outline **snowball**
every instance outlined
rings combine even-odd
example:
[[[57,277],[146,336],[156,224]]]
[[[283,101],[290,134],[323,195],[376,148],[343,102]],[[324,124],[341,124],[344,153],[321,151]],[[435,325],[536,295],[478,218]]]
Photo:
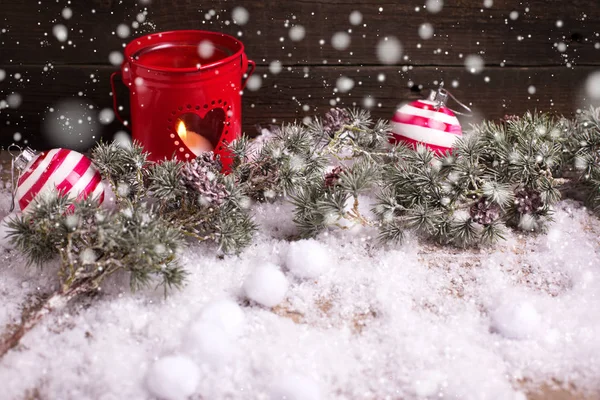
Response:
[[[242,332],[245,324],[245,314],[239,305],[235,302],[229,299],[223,299],[208,303],[202,310],[199,316],[199,320],[204,323],[207,323],[221,328],[228,336],[233,337],[239,336]]]
[[[493,0],[484,0],[483,2],[483,6],[486,8],[491,8],[493,5]]]
[[[382,63],[388,65],[394,64],[398,63],[401,59],[403,50],[401,42],[397,38],[393,37],[388,37],[380,40],[377,46],[376,52],[378,60]]]
[[[241,6],[236,6],[232,11],[232,18],[234,22],[238,25],[246,25],[249,20],[249,13],[247,9]]]
[[[6,77],[6,71],[2,69],[0,69],[0,82],[2,82]]]
[[[519,12],[517,11],[513,11],[509,14],[509,18],[512,20],[517,20],[519,16]]]
[[[299,25],[294,25],[289,31],[289,36],[291,40],[297,42],[303,40],[305,36],[306,32],[305,28],[303,26]]]
[[[230,361],[233,355],[233,343],[230,335],[225,332],[221,326],[213,324],[201,320],[192,322],[188,327],[185,332],[182,339],[182,350],[199,363],[214,366],[224,365]]]
[[[491,313],[492,323],[492,328],[503,336],[510,339],[525,339],[534,338],[539,331],[542,320],[541,316],[533,305],[530,302],[506,303],[501,305]]]
[[[292,374],[283,377],[275,384],[271,391],[270,398],[272,400],[318,400],[322,398],[318,384],[310,378],[300,375]]]
[[[356,10],[352,12],[349,17],[349,20],[351,24],[356,26],[361,24],[363,19],[363,16],[361,12],[357,10]]]
[[[465,66],[469,72],[473,74],[477,74],[481,72],[484,68],[484,61],[482,57],[478,55],[472,54],[468,55],[465,59]]]
[[[155,362],[150,368],[146,376],[146,384],[147,388],[153,395],[163,399],[172,400],[182,400],[187,398],[195,392],[199,384],[200,372],[199,368],[190,358],[180,355],[173,355],[164,357]]]
[[[266,307],[273,307],[280,303],[284,300],[288,287],[288,282],[286,278],[279,268],[273,264],[268,263],[254,269],[246,279],[243,285],[243,290],[248,298]]]
[[[418,33],[421,39],[426,40],[430,39],[433,37],[434,33],[434,29],[431,23],[423,23],[419,28]]]
[[[335,50],[343,50],[347,49],[350,45],[351,39],[349,34],[345,32],[337,32],[332,36],[331,43]]]
[[[590,98],[595,99],[600,99],[600,71],[595,71],[590,74],[587,78],[585,84],[585,89],[586,93]]]
[[[68,30],[66,26],[61,24],[56,24],[58,25],[54,25],[52,30],[53,34],[56,38],[58,41],[63,42],[67,41],[68,37]]]
[[[531,96],[532,95],[536,93],[536,87],[534,85],[530,85],[528,88],[528,92]]]
[[[337,79],[336,83],[336,87],[340,93],[346,93],[350,91],[354,86],[354,80],[350,78],[345,76],[342,76]]]
[[[294,275],[301,278],[316,278],[328,270],[333,264],[333,260],[328,249],[321,242],[311,239],[291,243],[289,247],[286,259],[286,268]]]

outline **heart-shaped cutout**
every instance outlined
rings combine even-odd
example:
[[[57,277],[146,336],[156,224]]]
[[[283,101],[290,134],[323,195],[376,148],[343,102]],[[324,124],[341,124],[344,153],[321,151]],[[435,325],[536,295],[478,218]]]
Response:
[[[221,108],[216,108],[209,111],[204,117],[200,117],[197,113],[187,113],[180,116],[175,123],[175,129],[180,139],[189,149],[193,153],[197,156],[206,151],[214,151],[221,137],[225,121],[225,111]]]

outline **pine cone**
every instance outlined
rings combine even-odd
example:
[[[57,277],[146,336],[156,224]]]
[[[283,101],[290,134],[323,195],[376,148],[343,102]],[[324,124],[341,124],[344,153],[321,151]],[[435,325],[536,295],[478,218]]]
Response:
[[[341,173],[344,172],[342,168],[338,166],[338,167],[335,168],[330,172],[325,175],[325,187],[329,188],[333,187],[337,185],[340,178]]]
[[[508,115],[508,114],[504,116],[503,121],[505,122],[514,121],[518,121],[520,120],[520,116],[516,115]]]
[[[323,127],[324,131],[331,137],[332,137],[346,125],[350,122],[350,114],[346,110],[338,108],[333,108],[326,114],[323,123]]]
[[[220,172],[221,164],[218,159],[214,160],[212,152],[205,152],[194,160],[184,165],[181,170],[181,182],[191,191],[198,194],[201,202],[219,206],[229,194],[225,186],[218,181],[217,177]]]
[[[532,189],[527,188],[523,188],[518,190],[515,194],[515,204],[519,213],[524,214],[529,214],[538,210],[543,206],[543,204],[540,193]]]
[[[480,224],[484,225],[490,225],[498,218],[500,214],[500,210],[497,204],[491,203],[485,198],[481,198],[478,202],[472,205],[470,209],[470,215],[473,221]]]

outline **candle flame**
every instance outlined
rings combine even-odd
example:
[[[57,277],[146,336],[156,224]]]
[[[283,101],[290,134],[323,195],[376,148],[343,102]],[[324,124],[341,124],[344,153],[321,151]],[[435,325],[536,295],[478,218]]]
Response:
[[[179,136],[182,140],[185,140],[187,135],[187,129],[184,122],[180,120],[180,121],[177,127],[177,132]]]

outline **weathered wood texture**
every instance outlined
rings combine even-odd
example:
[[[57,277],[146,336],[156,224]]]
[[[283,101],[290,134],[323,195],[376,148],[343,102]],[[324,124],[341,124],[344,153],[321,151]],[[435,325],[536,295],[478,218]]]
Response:
[[[0,68],[6,72],[6,78],[0,82],[0,101],[14,91],[22,96],[22,103],[17,109],[0,109],[0,145],[10,144],[16,131],[38,149],[53,145],[41,135],[43,115],[61,99],[73,97],[93,103],[97,111],[111,106],[109,75],[116,68],[108,62],[109,52],[121,49],[131,38],[150,32],[177,29],[207,29],[241,36],[248,55],[260,65],[257,71],[264,78],[259,91],[247,91],[244,98],[244,130],[252,135],[257,124],[279,123],[325,112],[331,105],[363,105],[366,98],[374,99],[373,113],[378,117],[388,118],[400,102],[424,96],[424,89],[444,80],[459,99],[471,103],[480,117],[495,118],[536,108],[567,114],[587,105],[582,88],[588,75],[600,68],[600,49],[595,48],[600,39],[600,2],[585,0],[494,0],[491,8],[485,8],[483,0],[446,0],[440,13],[430,13],[423,6],[423,0],[384,1],[360,0],[349,2],[340,0],[242,1],[152,0],[147,7],[134,0],[92,0],[70,4],[73,15],[68,21],[60,15],[67,1],[0,0]],[[405,57],[399,65],[382,66],[376,56],[377,43],[385,36],[396,36],[402,43]],[[120,23],[131,24],[146,7],[147,14],[129,38],[121,39],[114,33]],[[471,74],[463,64],[468,54],[481,54],[487,66],[480,74]],[[350,30],[351,45],[344,51],[337,50],[330,44],[333,33]],[[232,9],[243,5],[249,12],[249,22],[242,26],[231,22]],[[334,92],[336,81],[342,75],[355,80],[354,89],[344,94]],[[58,42],[52,33],[52,27],[59,23],[68,27],[71,44]],[[419,27],[424,21],[432,24],[435,35],[427,41],[418,36]],[[302,41],[294,42],[289,38],[289,29],[301,24],[307,33]],[[95,136],[109,138],[122,127],[115,122],[101,129]],[[278,76],[269,72],[268,65],[275,60],[283,61],[284,69]],[[349,22],[350,13],[356,10],[362,14],[362,23],[356,27]],[[120,104],[126,105],[128,93],[123,86],[118,91]]]

